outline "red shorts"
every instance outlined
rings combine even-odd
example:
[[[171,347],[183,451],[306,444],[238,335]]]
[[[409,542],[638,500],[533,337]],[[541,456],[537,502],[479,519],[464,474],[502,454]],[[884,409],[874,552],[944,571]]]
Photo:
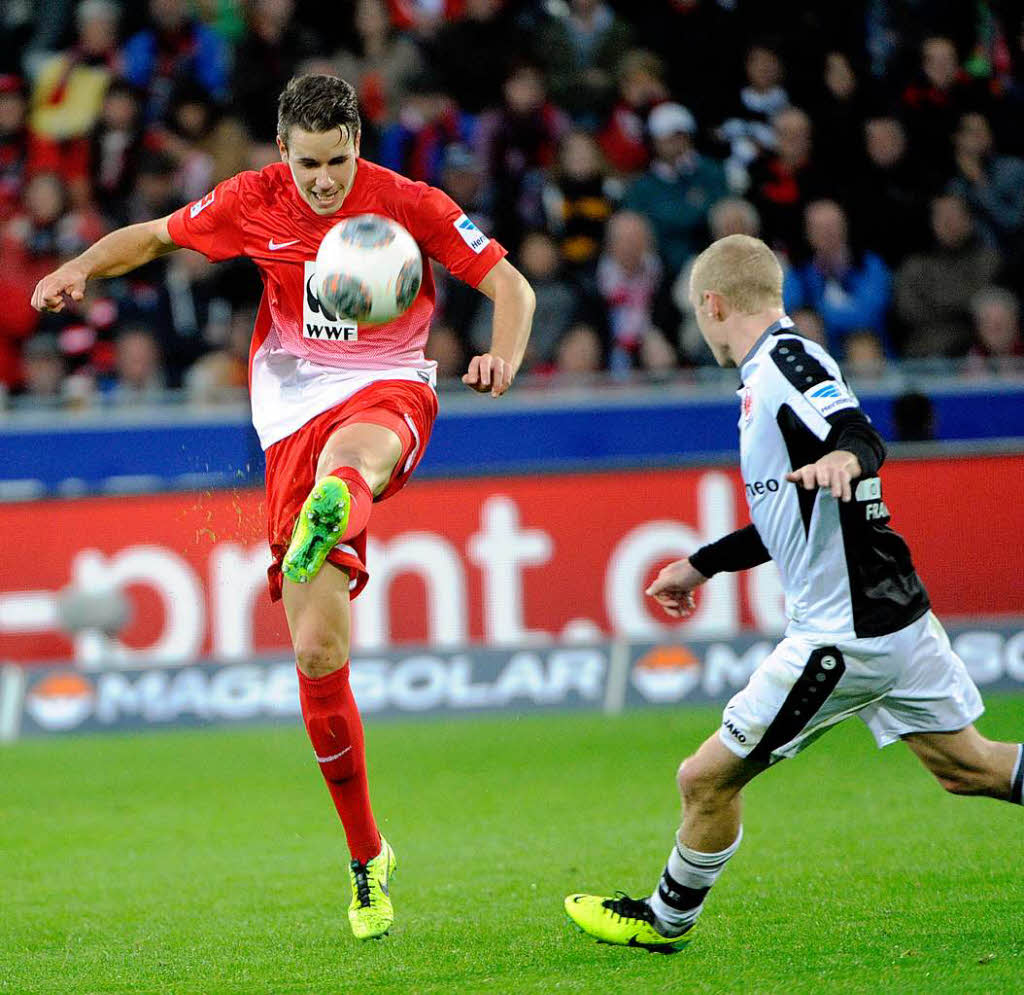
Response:
[[[295,521],[302,505],[316,481],[316,471],[320,455],[330,436],[346,424],[369,423],[383,426],[394,432],[402,442],[402,452],[389,483],[374,500],[381,501],[398,492],[405,484],[419,463],[429,439],[438,408],[436,395],[430,387],[417,381],[383,380],[370,384],[339,405],[322,413],[285,438],[270,446],[266,452],[266,478],[269,540],[273,561],[268,570],[268,582],[272,601],[280,600],[282,587],[281,563],[290,542]],[[357,597],[369,578],[366,566],[366,530],[333,548],[326,559],[349,572],[351,598]]]

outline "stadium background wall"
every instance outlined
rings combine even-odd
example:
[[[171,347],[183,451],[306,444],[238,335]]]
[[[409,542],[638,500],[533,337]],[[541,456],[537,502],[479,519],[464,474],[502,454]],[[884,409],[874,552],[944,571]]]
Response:
[[[771,563],[742,575],[719,575],[704,589],[694,618],[671,626],[650,611],[641,590],[660,565],[748,521],[742,482],[734,466],[413,482],[399,498],[376,507],[369,556],[372,582],[354,605],[353,646],[356,653],[398,645],[464,646],[569,645],[627,637],[637,640],[728,638],[747,632],[774,634],[784,626],[779,581]],[[204,657],[233,662],[288,649],[283,610],[270,604],[263,579],[267,560],[261,491],[250,489],[0,504],[0,530],[8,548],[32,551],[0,559],[0,660],[24,663],[73,659],[80,668],[134,667],[186,662]],[[883,476],[895,527],[907,537],[938,614],[945,619],[1010,619],[1024,613],[1019,555],[1022,518],[1020,496],[1024,455],[890,460]],[[91,594],[115,586],[127,591],[131,619],[115,640],[91,630],[71,638],[58,632],[58,594],[70,586]]]

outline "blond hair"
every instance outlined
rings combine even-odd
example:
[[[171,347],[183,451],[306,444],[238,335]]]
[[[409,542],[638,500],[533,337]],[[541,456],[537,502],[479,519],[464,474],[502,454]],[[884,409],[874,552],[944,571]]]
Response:
[[[766,309],[782,307],[782,269],[772,250],[762,240],[747,235],[733,234],[715,241],[697,257],[692,267],[690,287],[691,301],[700,302],[704,293],[709,291],[719,294],[737,311],[748,314],[754,314]]]

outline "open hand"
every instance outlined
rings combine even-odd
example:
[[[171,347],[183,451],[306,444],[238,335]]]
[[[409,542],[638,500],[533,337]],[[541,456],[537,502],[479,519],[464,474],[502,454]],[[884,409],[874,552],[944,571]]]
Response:
[[[462,382],[478,393],[490,393],[492,397],[498,397],[505,393],[511,385],[513,377],[512,364],[499,356],[488,353],[472,357],[467,373],[463,375]]]

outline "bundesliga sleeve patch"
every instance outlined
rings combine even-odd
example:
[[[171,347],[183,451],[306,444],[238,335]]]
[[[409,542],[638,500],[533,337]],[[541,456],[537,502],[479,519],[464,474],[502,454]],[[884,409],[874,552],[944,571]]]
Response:
[[[474,253],[479,254],[489,243],[490,239],[480,231],[464,212],[452,223],[462,239]]]
[[[817,384],[805,392],[804,396],[824,418],[835,412],[846,408],[857,407],[857,402],[842,382],[831,379]]]
[[[199,200],[194,203],[190,209],[190,217],[194,219],[197,215],[212,203],[215,197],[215,190],[211,190]]]

